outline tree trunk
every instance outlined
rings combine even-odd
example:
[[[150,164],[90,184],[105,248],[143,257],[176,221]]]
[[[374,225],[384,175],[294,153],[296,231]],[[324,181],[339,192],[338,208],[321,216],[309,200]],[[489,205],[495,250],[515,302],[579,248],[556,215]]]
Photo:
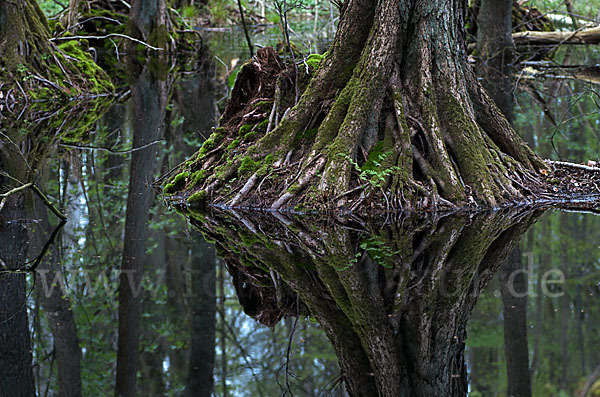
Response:
[[[166,0],[132,0],[131,7],[129,15],[135,29],[134,35],[151,44],[161,48],[166,48],[169,42],[169,35],[168,33],[171,29]],[[135,47],[135,43],[131,44]]]
[[[129,190],[127,202],[126,220],[122,262],[119,286],[119,332],[117,362],[117,371],[115,396],[135,396],[137,370],[138,366],[141,311],[141,283],[144,267],[149,209],[153,199],[149,186],[156,171],[156,161],[157,145],[152,145],[133,152],[131,160]],[[134,118],[133,137],[133,147],[138,148],[155,141],[163,135],[164,120],[168,91],[167,81],[159,81],[145,68],[137,77],[136,83],[132,87],[132,97]]]
[[[240,73],[219,129],[185,168],[186,173],[165,192],[183,191],[189,203],[219,203],[277,208],[307,208],[316,209],[377,207],[385,209],[446,208],[472,203],[490,206],[530,195],[526,186],[537,188],[537,170],[546,167],[520,139],[481,87],[466,61],[464,42],[464,24],[466,1],[446,0],[427,1],[355,0],[345,3],[335,40],[297,105],[289,110],[276,128],[268,132],[263,126],[286,110],[278,93],[292,92],[283,76],[277,84],[273,83],[282,70],[272,50],[264,49]],[[273,111],[260,107],[265,98],[274,100]],[[255,137],[238,136],[249,124]]]
[[[415,217],[399,219],[384,227],[366,222],[362,224],[339,218],[327,227],[312,219],[287,217],[279,213],[260,215],[215,211],[195,220],[192,212],[192,223],[216,241],[217,252],[222,256],[234,278],[234,285],[242,273],[248,277],[248,284],[273,285],[272,294],[284,284],[300,295],[301,303],[319,322],[335,348],[349,394],[353,396],[458,396],[467,394],[467,373],[464,360],[467,321],[480,293],[511,250],[515,241],[540,214],[527,211],[516,213],[505,212],[484,214],[467,220],[461,216],[448,216],[434,221]],[[284,313],[296,313],[295,301],[261,299],[257,306],[255,318],[265,320],[262,312],[278,310]],[[261,224],[261,233],[254,231],[257,223]]]

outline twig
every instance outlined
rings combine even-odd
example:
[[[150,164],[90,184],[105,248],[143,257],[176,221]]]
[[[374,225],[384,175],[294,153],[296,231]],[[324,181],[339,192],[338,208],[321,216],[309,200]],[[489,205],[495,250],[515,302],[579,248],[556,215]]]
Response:
[[[36,186],[32,184],[31,187],[44,203],[55,215],[61,219],[61,220],[66,221],[67,219],[66,215],[62,214]]]
[[[98,19],[103,19],[108,20],[112,22],[116,22],[119,25],[123,25],[121,24],[123,23],[118,20],[102,16],[94,16],[96,17],[91,17],[80,22],[64,30],[56,36],[60,36],[69,30],[70,30],[91,20]]]
[[[250,58],[254,56],[253,48],[250,37],[248,31],[241,2],[240,0],[237,0],[239,11],[241,16],[241,20],[243,27],[246,39],[250,54]]]
[[[297,312],[291,332],[289,337],[287,349],[286,354],[286,364],[285,366],[286,370],[285,374],[287,391],[293,396],[293,395],[289,381],[289,368],[290,354],[293,338],[297,325],[299,314],[299,294],[296,297],[296,306]],[[284,395],[288,394],[286,392]]]
[[[20,186],[0,195],[1,198],[2,196],[2,200],[0,202],[0,211],[2,211],[3,207],[4,207],[7,200],[10,195],[17,193],[20,191],[24,190],[32,186],[32,183],[28,183],[21,186]]]
[[[164,51],[164,49],[162,48],[155,47],[135,38],[122,34],[115,33],[111,33],[103,36],[74,36],[64,37],[50,38],[51,41],[60,40],[64,40],[87,39],[104,39],[112,37],[119,37],[127,39],[143,45],[153,50],[158,51]]]

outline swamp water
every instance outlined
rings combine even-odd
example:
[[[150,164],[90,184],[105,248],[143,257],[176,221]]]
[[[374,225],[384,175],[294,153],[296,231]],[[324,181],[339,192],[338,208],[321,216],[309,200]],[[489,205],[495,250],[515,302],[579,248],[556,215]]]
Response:
[[[142,264],[144,271],[139,292],[139,327],[133,314],[128,328],[137,329],[139,345],[137,394],[145,396],[179,395],[234,395],[247,396],[302,395],[346,395],[339,375],[343,367],[349,387],[368,393],[375,385],[397,393],[435,395],[444,387],[478,396],[506,395],[508,387],[526,391],[528,381],[535,396],[576,395],[599,363],[600,321],[598,306],[600,271],[600,226],[597,214],[519,209],[477,214],[377,219],[300,217],[287,214],[213,211],[184,217],[171,211],[151,187],[152,181],[194,153],[218,118],[219,103],[227,93],[227,74],[246,51],[236,36],[221,35],[200,69],[157,81],[148,70],[139,71],[120,99],[110,104],[96,101],[83,112],[73,106],[40,112],[29,121],[2,122],[2,168],[13,175],[43,159],[37,181],[43,191],[69,218],[63,225],[31,194],[2,210],[0,221],[0,374],[5,396],[29,395],[30,378],[38,395],[58,395],[59,383],[88,395],[113,395],[118,343],[119,275],[122,265]],[[517,74],[514,125],[541,157],[583,162],[597,159],[599,151],[597,85],[567,78],[571,75],[553,70],[549,79],[531,78],[527,71]],[[555,60],[590,66],[588,59],[597,59],[596,49],[560,50]],[[62,138],[24,145],[25,134]],[[36,272],[14,273],[14,269],[35,266]]]

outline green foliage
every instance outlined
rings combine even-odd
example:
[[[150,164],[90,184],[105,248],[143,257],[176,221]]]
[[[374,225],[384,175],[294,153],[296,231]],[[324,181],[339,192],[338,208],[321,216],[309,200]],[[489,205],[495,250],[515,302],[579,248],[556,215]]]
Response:
[[[379,141],[370,152],[367,160],[361,167],[351,158],[347,155],[342,153],[338,154],[341,157],[350,162],[358,173],[359,180],[369,183],[372,188],[381,188],[387,179],[387,178],[400,170],[398,166],[394,166],[383,168],[382,165],[386,158],[392,152],[382,153],[383,145],[383,141]]]

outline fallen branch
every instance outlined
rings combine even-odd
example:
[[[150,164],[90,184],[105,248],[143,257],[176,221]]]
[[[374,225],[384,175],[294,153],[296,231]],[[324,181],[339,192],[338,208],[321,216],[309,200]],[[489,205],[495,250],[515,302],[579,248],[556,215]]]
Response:
[[[596,167],[592,167],[580,164],[572,163],[568,162],[558,161],[546,160],[546,164],[547,163],[551,165],[555,165],[572,168],[579,169],[591,172],[600,172],[600,168]]]
[[[533,45],[572,44],[596,44],[600,43],[600,27],[595,27],[574,32],[551,32],[529,31],[513,33],[512,36],[515,45],[524,45],[528,44]]]

